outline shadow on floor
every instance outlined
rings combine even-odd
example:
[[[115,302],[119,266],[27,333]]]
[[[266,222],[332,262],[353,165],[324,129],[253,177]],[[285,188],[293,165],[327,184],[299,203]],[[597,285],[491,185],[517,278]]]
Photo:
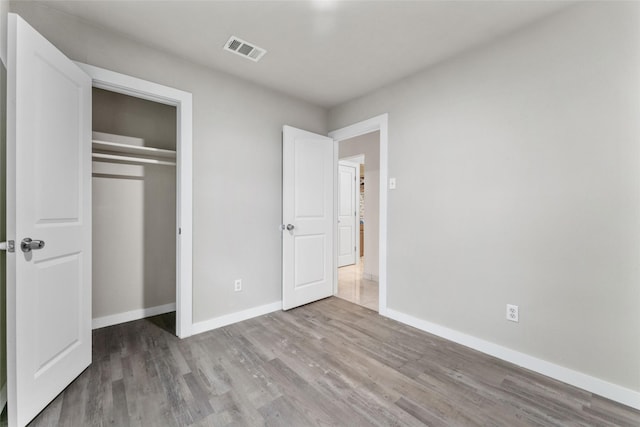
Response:
[[[174,335],[176,334],[176,311],[146,318],[145,320]]]

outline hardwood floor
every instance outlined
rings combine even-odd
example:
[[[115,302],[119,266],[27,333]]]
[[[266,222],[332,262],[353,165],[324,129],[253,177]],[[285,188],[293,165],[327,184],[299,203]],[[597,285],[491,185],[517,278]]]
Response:
[[[640,426],[640,412],[382,317],[368,309],[333,297],[286,312],[277,312],[182,340],[169,333],[173,320],[165,315],[94,331],[94,363],[33,421],[32,426],[188,426],[251,426],[256,425],[289,426],[333,425],[350,426],[388,425],[429,426]]]

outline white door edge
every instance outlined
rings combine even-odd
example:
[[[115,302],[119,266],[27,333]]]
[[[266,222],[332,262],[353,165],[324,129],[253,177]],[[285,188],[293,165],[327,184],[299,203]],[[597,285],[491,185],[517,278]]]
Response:
[[[176,107],[177,112],[176,159],[177,174],[176,191],[176,299],[176,335],[180,338],[191,337],[193,321],[192,238],[192,124],[192,94],[188,92],[133,77],[79,62],[74,62],[91,77],[93,86],[99,88]]]
[[[379,209],[379,314],[386,316],[387,308],[387,210],[388,152],[388,114],[387,113],[329,132],[328,136],[334,139],[334,174],[337,175],[338,163],[338,145],[340,141],[376,131],[380,132],[379,148],[380,152],[380,184]],[[334,271],[334,295],[337,291],[337,278],[338,274],[337,267]],[[334,237],[334,259],[337,266],[337,248],[335,244],[336,238]],[[334,201],[337,197],[338,186],[334,186]],[[337,211],[334,206],[335,223],[337,224]],[[337,235],[337,225],[334,230],[334,236]]]

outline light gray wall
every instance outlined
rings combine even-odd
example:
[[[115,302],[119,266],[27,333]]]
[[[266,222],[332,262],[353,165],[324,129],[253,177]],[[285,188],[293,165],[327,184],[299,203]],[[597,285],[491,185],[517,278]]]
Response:
[[[92,123],[93,131],[109,133],[139,138],[145,141],[143,145],[152,147],[172,150],[176,150],[177,121],[176,116],[177,112],[175,107],[101,89],[93,88],[92,93]]]
[[[389,112],[389,174],[398,178],[398,189],[389,192],[388,249],[388,307],[635,390],[640,390],[640,198],[640,3],[633,2],[581,3],[507,37],[331,110],[328,123],[333,130],[382,113]],[[520,305],[520,324],[505,321],[505,304]]]
[[[68,15],[54,11],[44,6],[15,1],[10,7],[72,59],[188,91],[193,94],[193,151],[194,213],[193,236],[194,318],[196,322],[281,300],[281,235],[278,227],[281,222],[281,128],[286,124],[323,134],[327,132],[325,110],[223,73],[215,72],[137,43],[111,32],[88,25]],[[236,277],[243,279],[243,292],[233,292],[233,281]],[[257,67],[261,65],[247,61],[247,67]]]
[[[6,66],[7,50],[7,23],[9,8],[9,0],[0,0],[0,57],[4,65]]]
[[[97,318],[176,302],[176,244],[175,240],[176,220],[176,168],[171,166],[147,165],[128,165],[100,162],[94,162],[92,184],[93,235],[92,294],[92,317]],[[92,99],[93,131],[130,137],[137,145],[176,150],[176,108],[166,105],[94,88]]]
[[[379,249],[378,245],[379,237],[379,186],[380,167],[379,144],[379,131],[340,141],[339,145],[339,158],[351,157],[360,154],[365,154],[365,199],[364,254],[365,258],[364,269],[364,274],[369,276],[378,277],[379,263]]]

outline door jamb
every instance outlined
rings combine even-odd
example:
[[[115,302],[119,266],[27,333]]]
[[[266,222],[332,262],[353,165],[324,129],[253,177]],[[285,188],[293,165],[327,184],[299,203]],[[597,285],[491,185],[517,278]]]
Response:
[[[386,316],[387,308],[387,203],[388,159],[387,155],[388,145],[388,113],[380,115],[333,131],[328,134],[334,141],[334,176],[337,176],[339,155],[338,150],[338,145],[340,141],[372,132],[379,131],[380,135],[379,147],[380,151],[380,183],[379,208],[379,314]],[[334,265],[337,265],[337,201],[337,183],[334,182]],[[334,268],[334,290],[338,282],[337,268]]]
[[[193,306],[192,297],[193,293],[192,266],[192,94],[187,92],[115,72],[79,62],[74,62],[92,78],[92,86],[111,91],[176,107],[177,113],[176,158],[176,271],[176,335],[180,338],[191,337],[193,320],[192,314]]]

